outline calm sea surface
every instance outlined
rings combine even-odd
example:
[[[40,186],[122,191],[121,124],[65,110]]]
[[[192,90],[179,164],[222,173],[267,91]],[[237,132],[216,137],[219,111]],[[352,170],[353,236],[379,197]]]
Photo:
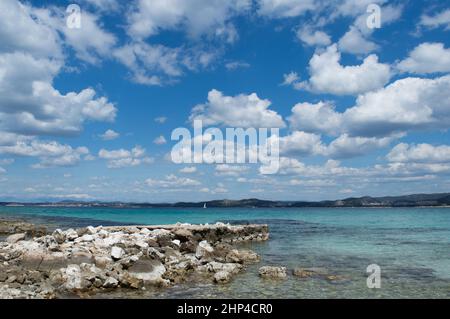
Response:
[[[253,244],[246,246],[262,255],[262,262],[249,268],[231,283],[223,286],[207,285],[201,287],[179,286],[162,291],[144,291],[140,297],[169,298],[223,298],[418,298],[450,298],[450,208],[437,208],[349,209],[345,208],[331,209],[316,208],[294,209],[124,209],[0,207],[0,217],[21,217],[32,221],[65,228],[92,225],[135,224],[169,224],[178,222],[201,223],[213,223],[217,221],[237,223],[267,223],[270,227],[271,239],[265,243]],[[330,274],[340,275],[347,279],[337,282],[329,282],[323,279],[299,279],[289,275],[287,280],[277,282],[262,280],[256,275],[260,265],[281,265],[292,269],[296,267],[317,267],[326,268]],[[366,283],[366,267],[371,264],[380,265],[382,272],[381,289],[368,289]]]

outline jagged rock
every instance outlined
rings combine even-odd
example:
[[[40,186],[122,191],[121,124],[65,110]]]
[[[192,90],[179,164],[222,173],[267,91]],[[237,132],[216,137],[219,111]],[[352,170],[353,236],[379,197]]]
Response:
[[[178,228],[174,230],[173,233],[176,239],[180,240],[181,242],[185,242],[190,240],[194,237],[193,236],[192,232],[184,228]]]
[[[79,265],[70,265],[65,268],[61,269],[63,285],[63,288],[70,291],[77,290],[84,290],[90,287],[92,283],[83,277],[81,269]]]
[[[65,232],[66,236],[66,239],[70,241],[73,241],[79,237],[78,233],[75,230],[71,229],[70,229]]]
[[[113,262],[113,259],[107,256],[95,256],[94,259],[95,265],[98,267],[102,268],[106,268],[107,265]]]
[[[180,250],[181,252],[190,253],[195,253],[197,246],[193,241],[185,241],[187,242],[182,242],[180,246]]]
[[[8,279],[8,275],[6,273],[0,272],[0,282],[4,282]]]
[[[259,269],[259,273],[260,277],[264,278],[273,279],[283,279],[287,277],[286,271],[285,267],[264,266]]]
[[[178,224],[174,226],[164,226],[160,228],[151,226],[127,227],[87,227],[76,231],[72,229],[65,231],[57,230],[51,235],[16,242],[12,244],[0,242],[0,274],[4,274],[0,280],[9,281],[7,290],[1,290],[5,284],[0,284],[0,295],[29,298],[53,298],[57,293],[72,293],[82,298],[102,290],[119,288],[142,289],[144,285],[167,286],[173,283],[192,281],[224,283],[228,282],[243,268],[245,263],[257,259],[257,255],[250,251],[237,251],[228,244],[221,243],[222,239],[242,241],[250,240],[258,235],[251,230],[261,233],[261,227],[253,228],[249,226],[232,226],[223,224],[207,225],[190,225]]]
[[[111,248],[111,256],[113,259],[114,260],[120,260],[125,254],[125,252],[122,248],[115,246]]]
[[[180,246],[181,245],[181,241],[177,239],[176,240],[172,240],[172,243],[176,245],[176,246]]]
[[[93,235],[87,234],[85,234],[80,237],[79,237],[76,239],[75,240],[76,243],[83,242],[90,242],[94,241],[95,237]]]
[[[97,228],[96,228],[92,226],[88,226],[87,228],[86,226],[86,230],[87,234],[92,235],[96,234],[97,232]]]
[[[226,256],[225,261],[230,262],[237,263],[241,263],[245,264],[250,263],[255,263],[260,261],[260,256],[254,252],[249,250],[242,250],[232,249]]]
[[[166,271],[166,267],[159,261],[150,259],[141,259],[128,269],[128,272],[130,276],[144,281],[145,284],[156,284],[158,285],[164,283],[165,281],[162,277]]]
[[[52,235],[55,240],[58,244],[62,244],[64,243],[66,239],[66,235],[62,230],[58,229],[56,229],[53,233]]]
[[[212,256],[212,255],[214,251],[213,247],[205,240],[203,241],[202,241],[198,244],[195,255],[198,259],[206,258]]]
[[[217,283],[221,284],[228,283],[231,279],[232,278],[231,273],[224,271],[220,271],[214,274],[214,282]]]
[[[116,279],[112,277],[108,277],[106,281],[104,282],[103,287],[103,288],[107,288],[108,289],[117,287],[119,284],[118,280],[116,280]]]
[[[26,234],[24,233],[18,233],[20,234],[15,234],[11,235],[6,238],[6,242],[11,243],[9,244],[14,244],[25,239],[26,238]]]

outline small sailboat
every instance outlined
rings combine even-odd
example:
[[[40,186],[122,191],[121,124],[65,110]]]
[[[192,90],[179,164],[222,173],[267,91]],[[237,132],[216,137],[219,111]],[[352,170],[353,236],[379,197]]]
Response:
[[[203,208],[206,209],[207,208],[207,204],[205,202]]]

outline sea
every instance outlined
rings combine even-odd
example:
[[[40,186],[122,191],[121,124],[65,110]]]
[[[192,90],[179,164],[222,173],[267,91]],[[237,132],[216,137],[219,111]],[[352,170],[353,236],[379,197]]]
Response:
[[[45,207],[0,207],[0,217],[20,218],[36,223],[44,224],[51,228],[63,228],[105,225],[150,225],[173,224],[178,222],[200,224],[220,222],[236,224],[259,223],[268,224],[270,229],[270,240],[260,243],[242,244],[242,248],[252,249],[261,255],[261,263],[250,266],[227,285],[200,285],[182,284],[166,289],[158,289],[130,293],[129,298],[179,298],[183,299],[200,298],[363,298],[450,298],[450,208],[276,208],[272,209],[222,208],[218,209],[162,208],[137,209],[123,208],[67,208]],[[283,266],[288,268],[288,279],[275,281],[258,278],[258,268],[264,265]],[[320,268],[340,279],[329,280],[322,276],[304,279],[293,276],[291,271],[296,268]],[[379,267],[379,289],[367,284],[368,278],[372,273],[367,271],[370,264]],[[127,292],[121,292],[121,297],[127,297]],[[103,297],[117,297],[112,294]]]

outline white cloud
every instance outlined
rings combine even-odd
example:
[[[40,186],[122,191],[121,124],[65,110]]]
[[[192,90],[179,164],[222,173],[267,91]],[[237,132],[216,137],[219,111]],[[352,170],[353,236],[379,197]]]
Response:
[[[85,10],[82,11],[81,28],[68,28],[66,24],[66,17],[65,8],[61,8],[53,6],[46,8],[33,8],[32,13],[39,20],[61,34],[60,45],[69,47],[73,49],[77,58],[91,64],[96,64],[100,63],[101,59],[105,57],[109,57],[111,52],[117,41],[114,35],[104,30],[99,23],[99,17]]]
[[[0,54],[0,94],[0,115],[1,121],[0,128],[7,131],[29,134],[77,134],[81,131],[83,123],[88,120],[103,121],[114,121],[117,110],[105,97],[96,98],[96,92],[92,89],[85,89],[79,93],[73,92],[62,94],[52,86],[51,82],[59,71],[61,65],[56,62],[43,59],[38,60],[27,54],[17,53]]]
[[[208,67],[215,58],[215,52],[207,51],[197,48],[188,49],[180,47],[173,48],[157,44],[152,45],[142,42],[136,42],[127,44],[114,50],[113,55],[131,71],[132,75],[132,80],[137,83],[147,85],[161,85],[172,82],[173,80],[182,76],[186,70],[195,70]]]
[[[258,13],[263,16],[267,16],[273,18],[287,18],[294,17],[302,15],[308,11],[314,10],[317,6],[317,2],[313,0],[304,0],[300,1],[296,0],[257,0],[259,6]]]
[[[248,68],[250,67],[250,64],[246,62],[240,61],[233,61],[225,64],[226,69],[230,71],[233,71],[237,69]]]
[[[155,161],[151,158],[145,156],[146,150],[139,146],[137,146],[130,150],[122,149],[107,151],[109,150],[101,149],[98,155],[99,157],[108,161],[107,168],[120,168],[138,166],[142,164],[149,164]]]
[[[327,46],[331,44],[331,39],[329,35],[323,31],[318,30],[314,30],[311,26],[303,26],[303,27],[297,30],[297,38],[304,43],[309,46]]]
[[[113,130],[109,129],[102,134],[101,133],[100,138],[106,141],[117,139],[117,138],[121,135]]]
[[[107,12],[108,11],[117,11],[120,7],[120,5],[119,0],[80,0],[83,2],[92,6],[101,11]]]
[[[255,93],[248,95],[242,94],[235,96],[224,96],[223,93],[214,89],[208,93],[208,102],[194,107],[189,118],[192,123],[195,120],[202,120],[204,126],[221,125],[232,127],[251,127],[258,128],[265,127],[269,128],[284,127],[285,124],[281,116],[274,111],[268,109],[271,104],[270,100],[262,100]]]
[[[356,106],[346,110],[343,115],[344,119],[344,129],[353,135],[374,136],[390,135],[397,132],[406,132],[410,130],[427,129],[447,129],[450,124],[450,75],[434,79],[408,78],[399,80],[378,91],[367,93],[358,97]]]
[[[18,141],[14,144],[0,146],[0,154],[7,154],[17,156],[35,157],[39,158],[40,162],[33,165],[33,168],[44,168],[62,166],[73,166],[77,164],[82,160],[82,156],[89,155],[89,150],[85,147],[72,148],[70,145],[64,145],[54,141],[50,142],[35,140],[30,141],[32,142]]]
[[[376,50],[378,48],[377,44],[366,39],[360,30],[354,26],[351,26],[348,32],[339,40],[338,44],[340,52],[345,52],[355,54],[366,54]]]
[[[410,144],[402,143],[397,145],[391,150],[387,156],[387,158],[390,162],[403,163],[450,163],[450,146],[446,145],[435,146],[428,144]]]
[[[0,62],[0,130],[35,135],[45,135],[78,134],[81,130],[84,122],[89,120],[104,121],[112,121],[116,113],[116,108],[103,97],[97,98],[95,90],[87,89],[77,92],[60,93],[53,85],[54,78],[60,74],[64,66],[64,58],[63,54],[64,44],[70,44],[68,39],[63,41],[61,28],[66,29],[63,14],[55,6],[50,9],[42,8],[36,8],[11,0],[5,0],[0,3]],[[98,34],[90,29],[89,35]]]
[[[323,154],[324,150],[324,146],[321,141],[321,136],[319,135],[298,131],[294,131],[289,135],[284,136],[279,138],[280,154],[287,155],[307,156],[312,155],[318,155]]]
[[[18,1],[14,0],[2,0],[0,3],[0,52],[7,52],[12,53],[18,50],[25,52],[30,52],[35,56],[39,58],[55,57],[60,58],[62,53],[57,32],[42,21],[33,18],[33,8],[27,5],[22,4]]]
[[[291,71],[290,73],[286,74],[283,75],[283,83],[280,85],[294,85],[300,81],[300,77],[299,77],[298,73]]]
[[[247,11],[251,4],[251,0],[232,0],[228,1],[216,0],[205,1],[189,0],[138,0],[136,5],[128,16],[129,24],[127,32],[135,39],[144,39],[150,36],[155,35],[164,30],[182,30],[192,37],[198,37],[205,34],[210,35],[222,35],[220,30],[227,26],[230,27],[228,20],[232,17]]]
[[[64,24],[61,28],[65,37],[65,43],[71,46],[75,51],[78,58],[92,64],[98,64],[102,58],[111,56],[112,48],[116,45],[117,41],[114,35],[103,30],[99,25],[98,17],[83,10],[82,17],[82,24],[81,29],[72,28],[74,29],[67,28]],[[65,22],[64,15],[63,17],[63,25]]]
[[[343,134],[333,141],[328,146],[324,153],[332,158],[342,159],[340,158],[348,158],[367,155],[371,151],[387,147],[392,141],[395,137],[385,137],[381,138],[371,137],[351,137],[346,134]]]
[[[400,71],[418,74],[424,74],[442,72],[450,72],[450,49],[444,47],[444,43],[422,43],[409,53],[409,57],[398,63],[397,67]]]
[[[167,141],[163,135],[160,136],[154,139],[153,143],[157,145],[162,145],[167,143]]]
[[[423,15],[421,18],[420,24],[418,25],[424,26],[430,28],[436,28],[441,26],[445,26],[446,30],[450,30],[450,9],[447,9],[434,15]]]
[[[353,4],[348,8],[354,7],[356,12],[362,10],[359,15],[355,20],[354,23],[339,41],[338,43],[340,51],[358,55],[367,54],[378,49],[378,45],[375,43],[369,40],[370,36],[374,33],[376,29],[368,27],[367,22],[372,12],[366,12],[369,4],[376,3],[373,1],[360,1],[357,3],[353,1],[346,1]],[[384,27],[398,20],[401,16],[403,9],[403,5],[386,5],[381,7],[381,27]],[[378,5],[380,5],[388,1],[379,1]]]
[[[331,135],[336,135],[342,128],[342,116],[334,110],[334,106],[330,103],[321,101],[315,104],[305,102],[296,104],[292,110],[292,114],[288,119],[291,128],[303,131],[317,133],[325,133]]]
[[[190,166],[192,167],[185,167],[179,170],[181,171],[178,172],[186,174],[191,174],[197,172],[197,168],[194,166]]]
[[[450,104],[450,75],[433,79],[411,78],[400,79],[382,89],[360,95],[356,101],[356,105],[341,113],[336,111],[330,103],[320,102],[316,104],[306,103],[299,103],[292,109],[292,115],[288,118],[291,128],[314,133],[324,133],[328,135],[339,135],[346,134],[350,137],[387,137],[398,138],[409,131],[428,129],[447,129],[450,124]]]
[[[167,117],[161,116],[162,117],[158,117],[153,120],[158,123],[163,124],[167,121]]]
[[[189,186],[198,186],[202,184],[198,181],[193,179],[181,177],[179,177],[173,174],[169,175],[168,175],[163,179],[152,179],[150,178],[145,181],[146,184],[151,187],[173,188],[181,188]]]
[[[328,93],[338,95],[354,95],[363,93],[381,88],[388,82],[391,77],[390,65],[379,63],[377,55],[370,55],[365,59],[361,65],[348,66],[344,66],[340,64],[341,55],[338,51],[335,44],[327,48],[325,52],[314,54],[309,64],[310,74],[310,80],[303,86],[315,92],[322,93]]]
[[[237,165],[219,164],[221,165],[216,165],[215,171],[217,176],[241,176],[241,175],[249,170],[249,167],[244,165]]]

